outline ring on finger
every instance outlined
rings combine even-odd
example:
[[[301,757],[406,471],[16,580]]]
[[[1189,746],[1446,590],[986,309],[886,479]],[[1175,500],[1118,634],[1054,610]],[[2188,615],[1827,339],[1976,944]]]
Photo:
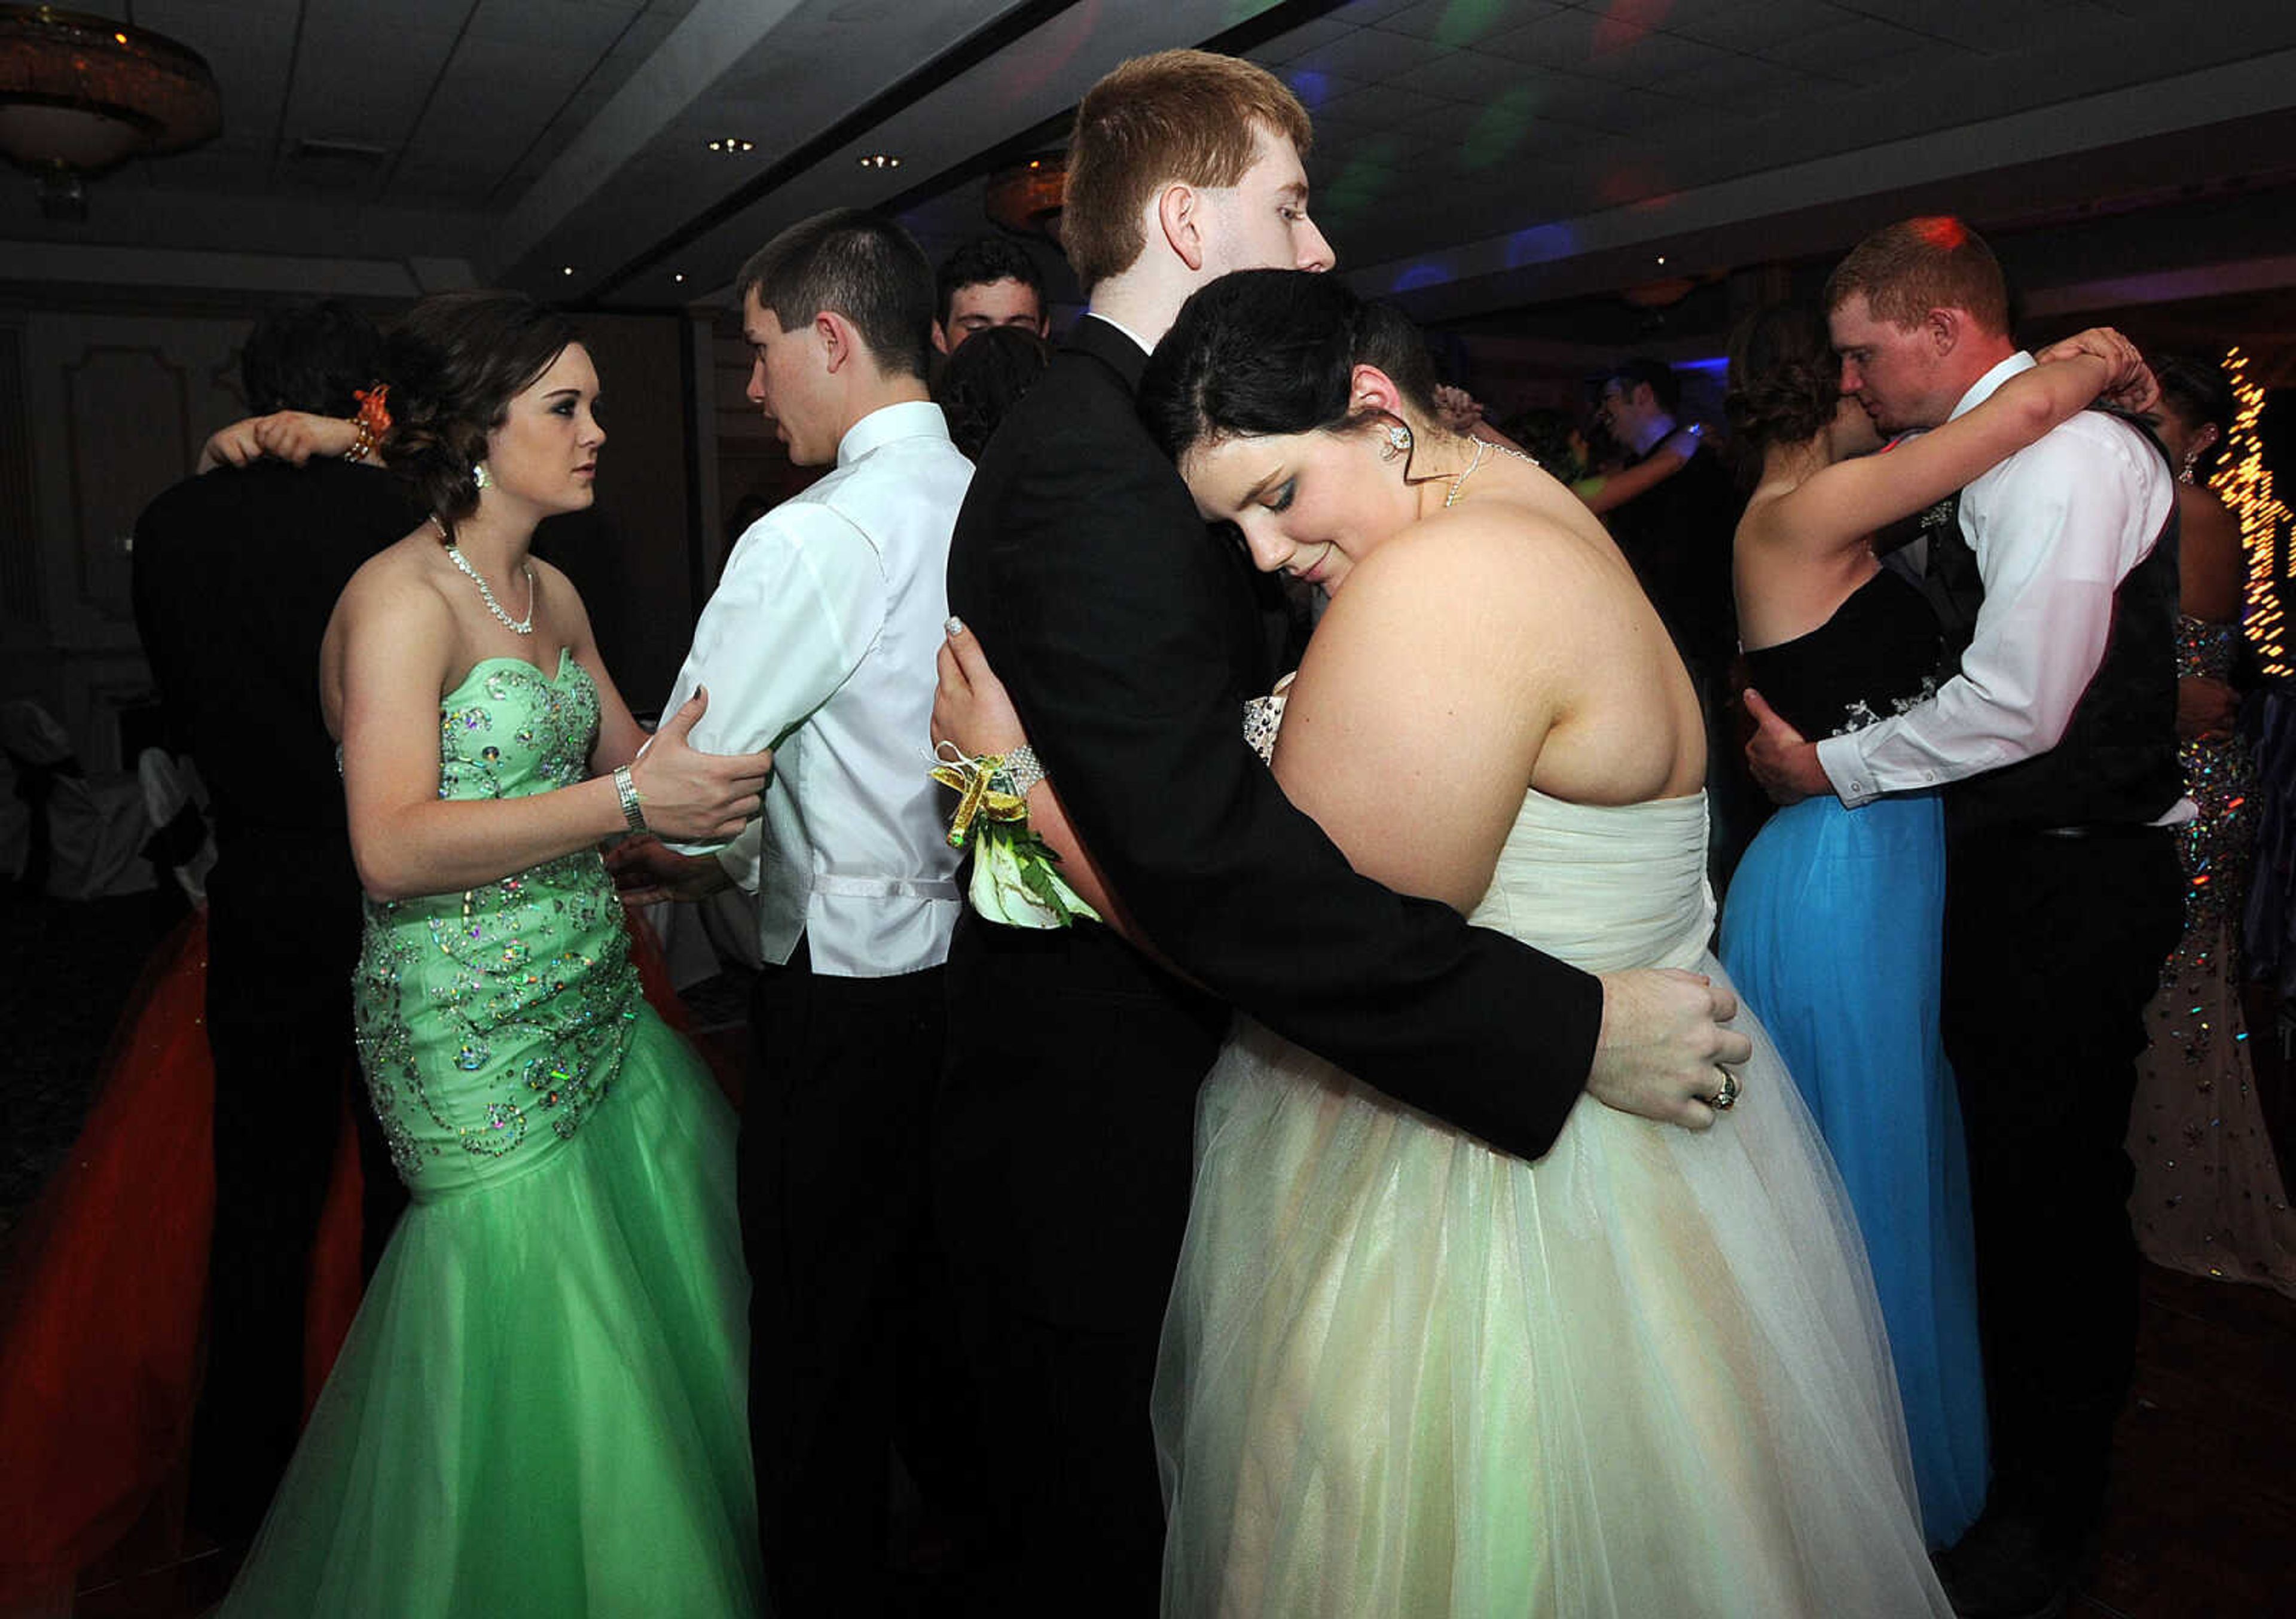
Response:
[[[1736,1076],[1725,1067],[1716,1064],[1716,1071],[1720,1078],[1720,1087],[1709,1102],[1709,1105],[1716,1112],[1726,1111],[1734,1107],[1741,1093],[1741,1087]]]

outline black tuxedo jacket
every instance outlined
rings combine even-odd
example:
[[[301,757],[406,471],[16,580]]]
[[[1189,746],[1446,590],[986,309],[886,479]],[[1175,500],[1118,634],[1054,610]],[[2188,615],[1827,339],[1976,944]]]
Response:
[[[158,496],[137,519],[131,579],[136,624],[161,695],[173,744],[191,753],[209,790],[219,856],[212,883],[219,903],[260,892],[266,902],[300,890],[307,903],[271,908],[266,925],[292,931],[324,904],[331,957],[357,936],[357,886],[350,859],[342,790],[318,696],[318,650],[336,598],[363,562],[421,523],[423,514],[398,480],[377,469],[317,459],[304,468],[266,460],[244,469],[224,468],[182,481]]]
[[[1088,317],[985,449],[955,531],[948,577],[950,604],[978,633],[1081,834],[1140,925],[1168,958],[1218,996],[1390,1094],[1526,1158],[1545,1153],[1583,1088],[1601,1022],[1601,988],[1593,977],[1464,920],[1443,904],[1398,896],[1359,875],[1308,816],[1292,807],[1242,737],[1242,702],[1271,683],[1242,556],[1209,530],[1135,414],[1134,394],[1146,357],[1117,328]],[[1091,925],[1046,936],[970,923],[952,962],[990,976],[1010,993],[1152,993],[1205,1019],[1201,999]],[[1121,1043],[1135,1056],[1133,1032],[1109,1024],[1093,1048],[1036,1045],[1036,1059],[1058,1072],[1059,1111],[1133,1122],[1084,1133],[1154,1154],[1159,1109],[1188,1117],[1207,1048],[1175,1052],[1163,1098],[1126,1094],[1100,1070],[1098,1048]],[[1030,1001],[971,1009],[1008,1041],[1029,1028]]]

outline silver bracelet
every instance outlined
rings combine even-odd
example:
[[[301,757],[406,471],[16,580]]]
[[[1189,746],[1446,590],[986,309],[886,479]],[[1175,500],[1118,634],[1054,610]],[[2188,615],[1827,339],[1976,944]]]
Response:
[[[642,833],[648,830],[640,799],[630,767],[626,764],[615,767],[611,773],[626,822],[630,832]]]
[[[1032,787],[1046,778],[1046,773],[1031,745],[1025,744],[1004,755],[1004,771],[1012,780],[1013,795],[1025,800]]]

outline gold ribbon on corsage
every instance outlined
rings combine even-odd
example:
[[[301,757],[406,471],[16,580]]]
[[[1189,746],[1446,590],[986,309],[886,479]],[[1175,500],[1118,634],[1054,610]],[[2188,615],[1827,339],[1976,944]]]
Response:
[[[940,761],[931,769],[931,779],[958,793],[947,839],[952,849],[972,848],[972,862],[968,897],[974,909],[988,920],[1017,927],[1044,929],[1072,925],[1078,918],[1098,922],[1103,918],[1060,876],[1058,854],[1029,828],[1025,796],[1017,793],[1001,754],[965,757],[953,744],[943,742],[937,749]]]

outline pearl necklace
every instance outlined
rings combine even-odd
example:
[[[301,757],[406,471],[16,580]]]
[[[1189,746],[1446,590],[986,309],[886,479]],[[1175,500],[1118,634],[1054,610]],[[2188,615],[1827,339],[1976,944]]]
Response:
[[[485,579],[465,557],[447,533],[444,524],[434,512],[429,519],[445,541],[445,553],[453,564],[475,584],[488,611],[501,623],[519,636],[530,636],[533,632],[533,620],[537,594],[530,564],[522,564],[522,571],[529,588],[529,608],[523,620],[513,620],[500,604]]]
[[[1481,464],[1490,451],[1495,449],[1537,466],[1536,459],[1525,452],[1488,440],[1475,438],[1475,453],[1467,466],[1452,480],[1444,502],[1444,509],[1449,509],[1459,497],[1461,488],[1466,481]]]

